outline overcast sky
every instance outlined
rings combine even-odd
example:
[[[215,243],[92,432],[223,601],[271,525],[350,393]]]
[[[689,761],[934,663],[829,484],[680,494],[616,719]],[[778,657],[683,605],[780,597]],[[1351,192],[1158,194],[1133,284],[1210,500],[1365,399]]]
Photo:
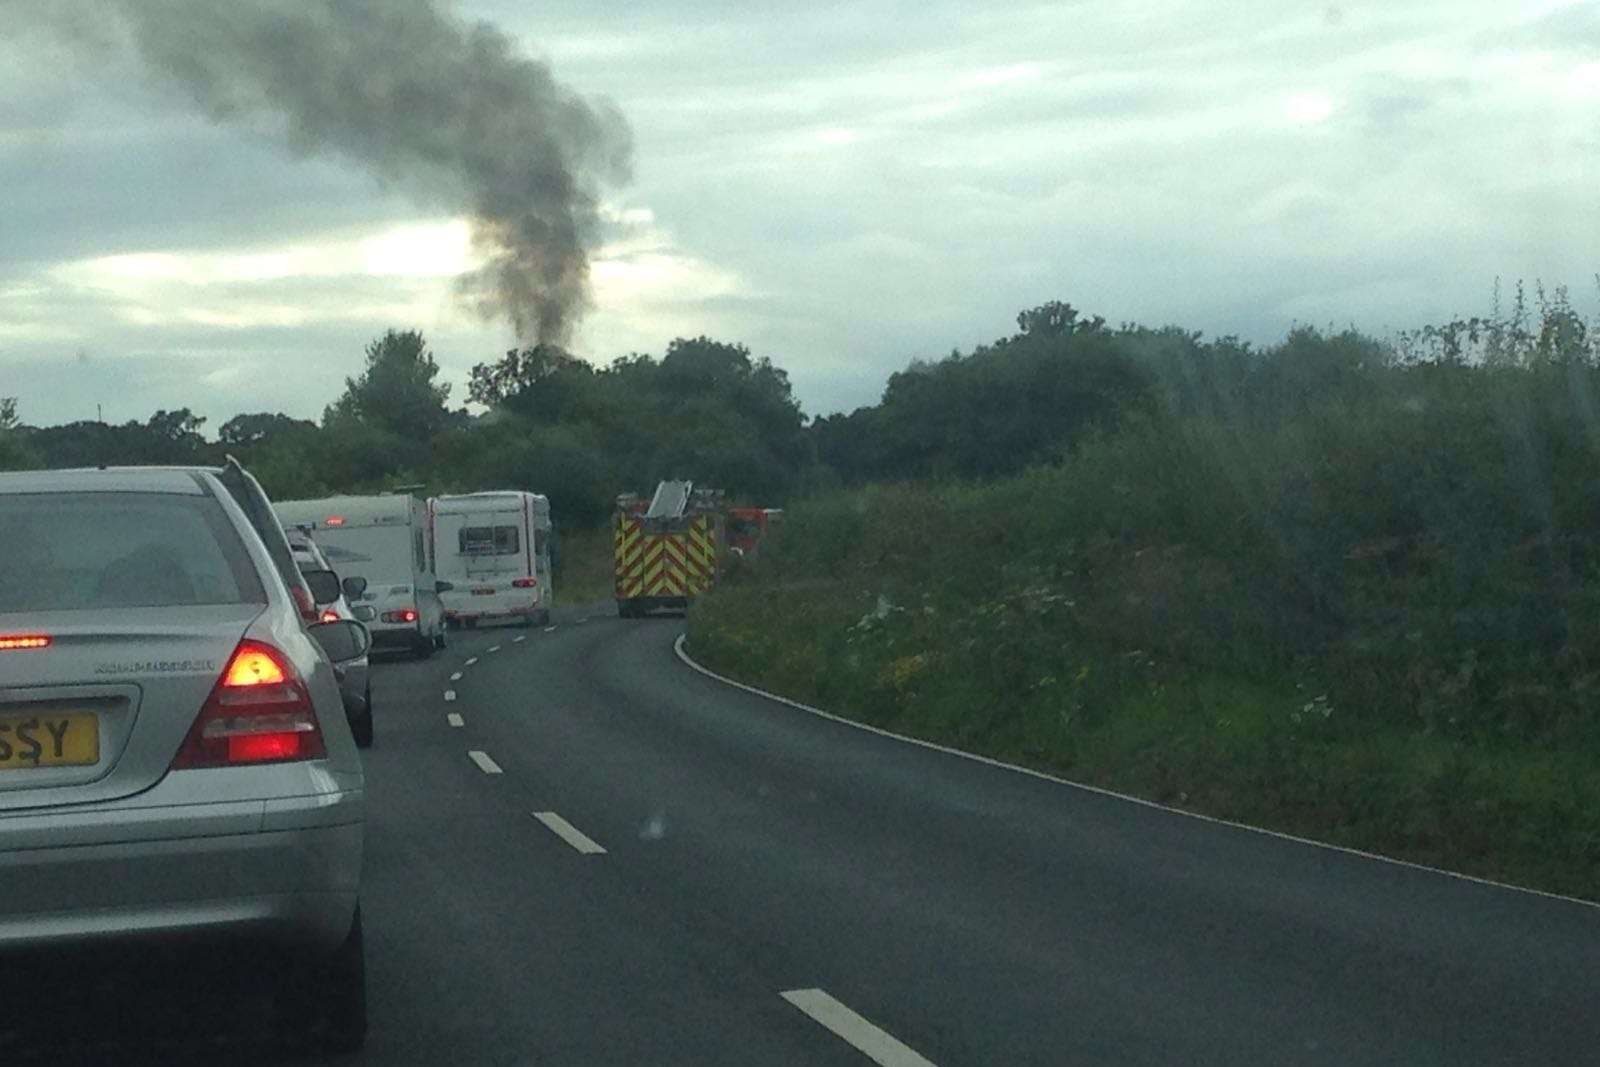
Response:
[[[1440,0],[1346,4],[1263,2],[793,2],[440,0],[464,17],[494,21],[577,92],[611,98],[634,129],[633,181],[604,192],[605,237],[592,268],[594,305],[574,339],[579,354],[597,362],[701,333],[743,342],[788,370],[809,415],[876,402],[889,372],[1010,333],[1017,310],[1056,298],[1105,317],[1273,341],[1293,322],[1358,327],[1379,334],[1488,310],[1495,276],[1569,284],[1580,311],[1594,313],[1600,253],[1600,4]],[[482,321],[458,303],[452,278],[474,266],[466,222],[341,159],[298,156],[268,129],[214,126],[131,56],[68,50],[39,35],[0,37],[0,395],[17,395],[26,422],[144,418],[157,408],[191,407],[216,425],[238,411],[276,410],[316,418],[360,366],[362,345],[388,327],[423,328],[460,400],[469,367],[513,345],[509,325]]]

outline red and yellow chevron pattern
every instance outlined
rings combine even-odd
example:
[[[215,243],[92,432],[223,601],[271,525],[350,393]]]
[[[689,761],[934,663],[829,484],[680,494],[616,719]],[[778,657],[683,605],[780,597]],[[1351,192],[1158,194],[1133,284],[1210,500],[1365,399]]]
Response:
[[[616,596],[621,599],[647,597],[690,598],[710,588],[714,582],[716,566],[716,536],[710,517],[703,515],[694,516],[687,530],[664,532],[647,532],[641,519],[628,515],[619,515],[616,522],[614,540]]]

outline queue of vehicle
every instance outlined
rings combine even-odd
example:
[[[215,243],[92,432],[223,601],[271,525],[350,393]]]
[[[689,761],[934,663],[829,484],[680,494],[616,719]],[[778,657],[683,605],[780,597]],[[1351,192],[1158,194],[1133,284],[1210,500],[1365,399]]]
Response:
[[[173,942],[249,947],[243,958],[285,960],[274,989],[276,1022],[289,1039],[343,1053],[361,1048],[368,1025],[360,896],[366,789],[359,750],[374,740],[369,652],[392,648],[427,656],[445,644],[447,581],[436,577],[435,511],[410,493],[272,504],[256,479],[231,459],[223,467],[136,468],[0,473],[0,777],[0,968],[9,960]],[[445,568],[469,587],[515,590],[515,608],[483,612],[532,622],[549,614],[551,525],[543,497],[493,493],[485,519],[456,524],[464,498],[444,498],[452,539]],[[530,521],[502,534],[498,504],[514,498]]]

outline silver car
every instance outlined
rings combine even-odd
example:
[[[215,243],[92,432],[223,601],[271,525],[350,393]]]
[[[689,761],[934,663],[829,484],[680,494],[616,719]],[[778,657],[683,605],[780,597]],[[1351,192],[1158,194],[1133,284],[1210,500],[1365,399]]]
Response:
[[[292,592],[268,548],[225,477],[260,491],[236,466],[230,470],[133,469],[0,474],[0,969],[8,956],[179,937],[264,943],[297,961],[280,989],[280,1012],[334,1051],[358,1048],[366,1032],[365,986],[359,896],[365,803],[362,764],[346,720],[332,661],[365,651],[370,638],[357,622],[316,623],[303,588]]]

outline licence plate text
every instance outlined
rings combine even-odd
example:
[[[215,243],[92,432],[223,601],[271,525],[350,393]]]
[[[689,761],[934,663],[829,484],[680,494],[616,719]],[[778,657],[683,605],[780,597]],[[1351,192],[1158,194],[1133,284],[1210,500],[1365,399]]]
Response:
[[[99,761],[99,744],[98,717],[93,713],[72,712],[68,713],[41,713],[26,715],[0,715],[0,772],[53,766],[92,765]]]

